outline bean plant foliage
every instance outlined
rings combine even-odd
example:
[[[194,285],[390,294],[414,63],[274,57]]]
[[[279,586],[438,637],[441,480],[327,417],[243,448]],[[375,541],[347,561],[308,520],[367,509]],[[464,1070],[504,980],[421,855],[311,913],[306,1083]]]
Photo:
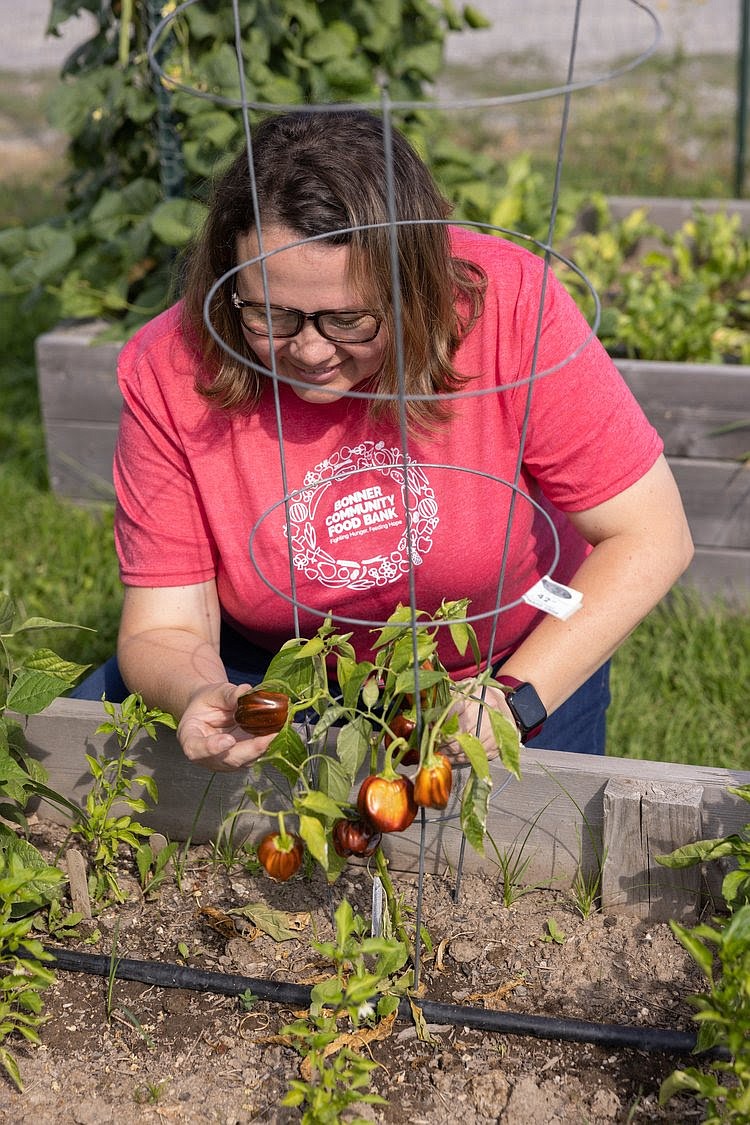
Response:
[[[203,222],[210,181],[245,144],[232,3],[227,0],[203,0],[180,11],[156,48],[164,77],[155,77],[146,52],[149,34],[178,4],[138,0],[52,0],[48,31],[57,35],[67,20],[87,12],[96,18],[95,34],[71,54],[62,68],[62,84],[51,107],[52,123],[69,137],[70,172],[64,216],[27,229],[13,228],[0,232],[0,293],[26,295],[30,303],[52,293],[61,318],[104,318],[117,324],[112,334],[121,338],[163,309],[173,297],[174,259]],[[239,0],[238,13],[248,101],[261,107],[351,102],[379,104],[383,82],[393,101],[420,101],[440,71],[446,33],[488,25],[483,16],[469,5],[458,7],[447,0]],[[455,197],[484,198],[487,167],[447,140],[436,116],[414,111],[401,123]]]
[[[348,635],[337,633],[329,619],[312,638],[290,640],[275,655],[256,693],[279,692],[290,700],[285,722],[261,760],[263,777],[270,767],[287,786],[247,786],[248,806],[279,820],[279,840],[293,839],[286,829],[291,816],[297,823],[297,834],[332,881],[338,877],[350,855],[372,855],[383,832],[404,830],[414,819],[419,806],[444,809],[456,771],[443,751],[448,743],[460,752],[468,768],[460,802],[460,825],[470,845],[483,853],[488,803],[492,784],[487,752],[475,733],[460,730],[456,710],[472,700],[483,704],[503,765],[517,778],[520,774],[520,739],[515,725],[501,711],[484,701],[486,687],[501,689],[488,670],[454,683],[441,660],[439,648],[450,642],[462,655],[470,650],[478,668],[482,662],[474,630],[466,620],[467,600],[444,602],[434,616],[400,605],[373,639],[372,658],[358,661]],[[350,796],[360,773],[366,774],[354,804]],[[404,772],[407,762],[417,767],[414,783]],[[291,852],[291,844],[281,843],[282,851]],[[436,784],[446,773],[448,785]],[[336,675],[332,688],[328,670]]]

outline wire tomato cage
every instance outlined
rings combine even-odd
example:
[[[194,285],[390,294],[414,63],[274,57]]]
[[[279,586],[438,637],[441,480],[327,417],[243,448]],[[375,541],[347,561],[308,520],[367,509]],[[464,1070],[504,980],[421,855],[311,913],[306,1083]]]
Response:
[[[493,606],[463,618],[466,625],[488,621],[485,661],[495,650],[503,616],[518,606],[523,599],[507,595],[511,532],[523,505],[529,505],[546,525],[552,544],[545,573],[553,576],[560,559],[560,538],[548,511],[523,488],[524,459],[536,384],[555,376],[587,349],[597,333],[600,315],[599,299],[585,275],[554,246],[564,156],[573,95],[606,84],[638,67],[656,51],[662,35],[659,20],[650,6],[637,0],[621,0],[648,40],[644,48],[619,65],[579,78],[578,64],[585,0],[573,0],[565,7],[571,21],[564,80],[556,84],[494,96],[392,101],[386,81],[381,82],[378,101],[317,104],[273,104],[252,99],[245,64],[240,0],[231,0],[238,96],[229,96],[180,81],[165,70],[165,59],[176,22],[202,0],[187,0],[166,13],[149,36],[148,60],[162,88],[197,98],[241,114],[259,253],[216,279],[204,302],[204,320],[213,340],[230,357],[271,382],[273,388],[281,491],[248,532],[248,561],[270,594],[290,606],[291,636],[302,637],[300,617],[381,630],[389,621],[334,612],[326,602],[327,587],[321,584],[319,603],[301,599],[299,589],[300,554],[308,543],[313,573],[316,563],[345,582],[347,569],[332,551],[324,551],[315,536],[315,514],[319,499],[332,481],[367,479],[372,470],[386,471],[374,461],[375,447],[350,450],[326,477],[312,478],[302,485],[291,479],[284,436],[284,421],[279,392],[282,385],[304,389],[306,384],[278,371],[273,346],[267,368],[233,348],[211,321],[212,302],[217,292],[248,266],[260,266],[269,327],[270,315],[267,264],[272,257],[284,250],[372,228],[347,227],[264,251],[254,170],[251,118],[259,114],[290,112],[336,113],[361,109],[381,115],[386,176],[384,187],[389,222],[376,225],[387,229],[390,254],[392,317],[398,392],[354,388],[334,394],[367,404],[375,398],[395,403],[398,419],[398,448],[387,471],[398,472],[398,490],[403,511],[403,533],[388,566],[377,560],[358,580],[355,604],[360,605],[368,587],[396,582],[410,609],[415,669],[419,667],[417,656],[417,613],[434,607],[418,606],[417,570],[425,554],[419,547],[425,497],[423,483],[433,470],[453,476],[458,490],[467,476],[480,476],[505,493],[506,525],[501,531],[502,547],[497,557],[486,561],[496,578]],[[496,396],[514,391],[524,394],[519,446],[511,479],[493,474],[491,465],[482,469],[448,462],[424,461],[412,456],[413,435],[407,410],[411,403],[435,400],[435,395],[409,393],[406,388],[401,284],[397,238],[400,228],[439,220],[397,218],[392,147],[395,117],[415,111],[448,114],[457,110],[476,110],[487,114],[508,106],[541,99],[559,99],[561,107],[547,237],[542,241],[520,231],[457,217],[440,221],[477,229],[529,245],[543,260],[530,363],[519,378],[490,388],[470,387],[440,395],[441,401],[456,402],[480,396]],[[554,261],[574,271],[590,295],[593,311],[588,333],[567,356],[546,368],[539,364],[546,290]],[[288,584],[285,588],[267,572],[262,544],[264,529],[282,510],[287,540]],[[429,818],[421,808],[416,933],[420,932],[427,828],[458,817],[458,812]],[[458,898],[467,840],[462,839],[453,897]],[[379,929],[379,890],[375,879],[373,928]],[[509,15],[506,49],[513,45],[513,18]],[[495,799],[511,779],[510,773],[494,791]],[[417,941],[416,979],[419,974]]]

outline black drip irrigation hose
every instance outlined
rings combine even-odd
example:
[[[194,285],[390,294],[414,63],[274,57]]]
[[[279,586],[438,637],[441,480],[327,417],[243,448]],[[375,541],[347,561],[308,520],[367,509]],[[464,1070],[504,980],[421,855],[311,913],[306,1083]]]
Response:
[[[627,1048],[685,1056],[696,1052],[696,1034],[667,1029],[596,1023],[568,1018],[563,1019],[441,1003],[422,999],[413,999],[427,1022],[449,1024],[485,1031],[494,1031],[506,1034],[593,1044],[602,1047]],[[297,1007],[310,1006],[311,987],[260,978],[206,971],[170,963],[114,958],[103,955],[78,952],[55,947],[45,947],[45,951],[54,958],[53,968],[139,982],[160,987],[176,988],[238,997],[248,991],[261,1000]],[[411,1003],[405,999],[400,1002],[397,1016],[404,1020],[411,1020]],[[722,1049],[702,1052],[700,1058],[727,1057]]]

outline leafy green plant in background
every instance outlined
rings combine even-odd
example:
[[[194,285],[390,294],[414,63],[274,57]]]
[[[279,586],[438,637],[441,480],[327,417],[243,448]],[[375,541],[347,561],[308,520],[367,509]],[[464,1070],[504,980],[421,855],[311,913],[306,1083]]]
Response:
[[[80,11],[94,13],[97,32],[70,56],[63,68],[63,84],[53,107],[53,123],[70,138],[70,171],[65,217],[26,228],[16,227],[0,232],[0,293],[28,295],[31,301],[52,293],[59,317],[116,319],[120,336],[166,307],[173,292],[174,256],[191,238],[205,213],[207,182],[244,141],[241,111],[221,101],[237,101],[241,96],[234,42],[233,7],[224,0],[204,0],[180,13],[157,48],[166,78],[162,84],[152,73],[146,51],[149,32],[170,8],[144,1],[114,5],[106,0],[53,0],[48,28],[54,33]],[[325,0],[292,0],[282,5],[264,0],[240,0],[238,11],[249,100],[264,105],[346,102],[380,102],[379,76],[387,83],[391,100],[420,101],[441,68],[446,32],[487,25],[483,17],[468,5],[458,10],[450,0]],[[436,173],[467,198],[481,189],[482,174],[457,146],[447,144],[437,118],[413,112],[404,123],[413,140],[427,153],[434,144]]]
[[[622,220],[614,221],[604,198],[592,199],[593,230],[575,234],[565,245],[566,253],[584,273],[601,298],[602,316],[598,334],[610,354],[646,360],[689,361],[695,363],[750,362],[750,236],[741,230],[740,217],[721,211],[709,214],[696,204],[690,218],[672,235],[649,220],[646,207],[637,208]],[[571,271],[561,270],[562,279],[589,318],[593,313],[593,302],[587,286]]]
[[[748,823],[741,832],[719,839],[705,840],[686,845],[657,860],[665,866],[678,869],[720,859],[733,861],[731,870],[724,876],[721,893],[729,913],[689,929],[674,921],[670,923],[672,930],[704,974],[709,992],[691,997],[699,1027],[696,1051],[722,1050],[726,1057],[712,1059],[701,1069],[694,1067],[677,1070],[661,1085],[660,1100],[663,1105],[677,1093],[688,1093],[706,1102],[706,1115],[701,1119],[709,1125],[720,1125],[725,1122],[743,1125],[750,1123],[750,960],[750,827]],[[750,785],[727,788],[729,792],[750,803]]]
[[[31,798],[40,796],[69,808],[74,807],[47,786],[47,774],[41,764],[29,754],[22,726],[9,712],[24,715],[37,714],[70,688],[87,667],[64,660],[48,648],[38,648],[19,659],[15,654],[15,643],[19,638],[44,631],[76,628],[69,624],[38,617],[18,621],[15,601],[7,594],[0,593],[0,818],[0,853],[21,853],[25,862],[44,866],[40,860],[34,860],[35,851],[19,837],[11,826],[15,824],[26,832],[27,826],[25,810]]]
[[[33,935],[34,915],[60,897],[64,874],[46,862],[36,848],[22,835],[28,828],[25,812],[31,798],[41,796],[70,810],[73,805],[48,787],[46,770],[29,754],[21,723],[9,714],[34,715],[71,687],[86,667],[67,662],[47,648],[34,649],[21,659],[16,653],[17,639],[53,629],[69,629],[75,626],[42,618],[17,619],[16,603],[8,594],[0,593],[0,1000],[0,1065],[20,1090],[22,1083],[18,1065],[8,1040],[18,1036],[37,1044],[39,1027],[44,1020],[41,993],[55,978],[44,963],[50,959]]]
[[[0,851],[0,1064],[19,1090],[24,1088],[17,1060],[8,1042],[20,1037],[30,1043],[39,1044],[39,1029],[44,1022],[42,991],[55,981],[54,974],[45,964],[53,959],[31,933],[35,914],[52,899],[64,881],[64,873],[51,866],[26,866],[21,856],[8,847]]]
[[[70,831],[84,840],[89,847],[92,869],[89,888],[95,902],[110,899],[121,903],[126,897],[119,884],[116,867],[120,850],[123,845],[136,853],[153,830],[141,824],[129,814],[146,812],[149,806],[145,798],[133,795],[134,786],[142,788],[154,804],[158,798],[158,789],[152,776],[135,774],[135,761],[128,753],[138,733],[144,732],[155,741],[157,723],[176,730],[176,720],[169,714],[158,709],[148,709],[139,695],[131,694],[117,707],[105,699],[102,704],[110,719],[97,726],[96,733],[114,734],[118,745],[118,754],[110,758],[104,750],[99,756],[85,755],[94,781],[86,798],[83,814],[75,817]],[[141,866],[138,871],[147,884],[147,873]],[[121,812],[117,806],[128,808],[129,812]]]

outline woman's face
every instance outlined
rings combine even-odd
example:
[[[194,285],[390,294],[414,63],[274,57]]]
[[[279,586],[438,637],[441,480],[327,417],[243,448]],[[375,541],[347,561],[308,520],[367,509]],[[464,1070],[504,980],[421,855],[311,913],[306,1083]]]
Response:
[[[271,369],[271,351],[275,353],[276,370],[280,375],[297,381],[293,389],[302,401],[324,404],[334,402],[345,393],[380,371],[386,350],[386,331],[383,324],[374,339],[364,343],[334,342],[321,335],[312,321],[307,320],[298,334],[289,338],[273,339],[251,332],[243,326],[243,332],[250,347],[263,365]],[[349,248],[319,242],[309,242],[269,256],[265,261],[270,304],[313,313],[319,310],[356,311],[368,308],[348,280]],[[235,279],[237,295],[240,299],[263,303],[264,297],[261,262],[241,269]],[[292,231],[279,225],[262,229],[263,250],[265,254],[298,241],[299,237]],[[238,261],[248,261],[260,254],[257,235],[253,231],[237,238]]]

